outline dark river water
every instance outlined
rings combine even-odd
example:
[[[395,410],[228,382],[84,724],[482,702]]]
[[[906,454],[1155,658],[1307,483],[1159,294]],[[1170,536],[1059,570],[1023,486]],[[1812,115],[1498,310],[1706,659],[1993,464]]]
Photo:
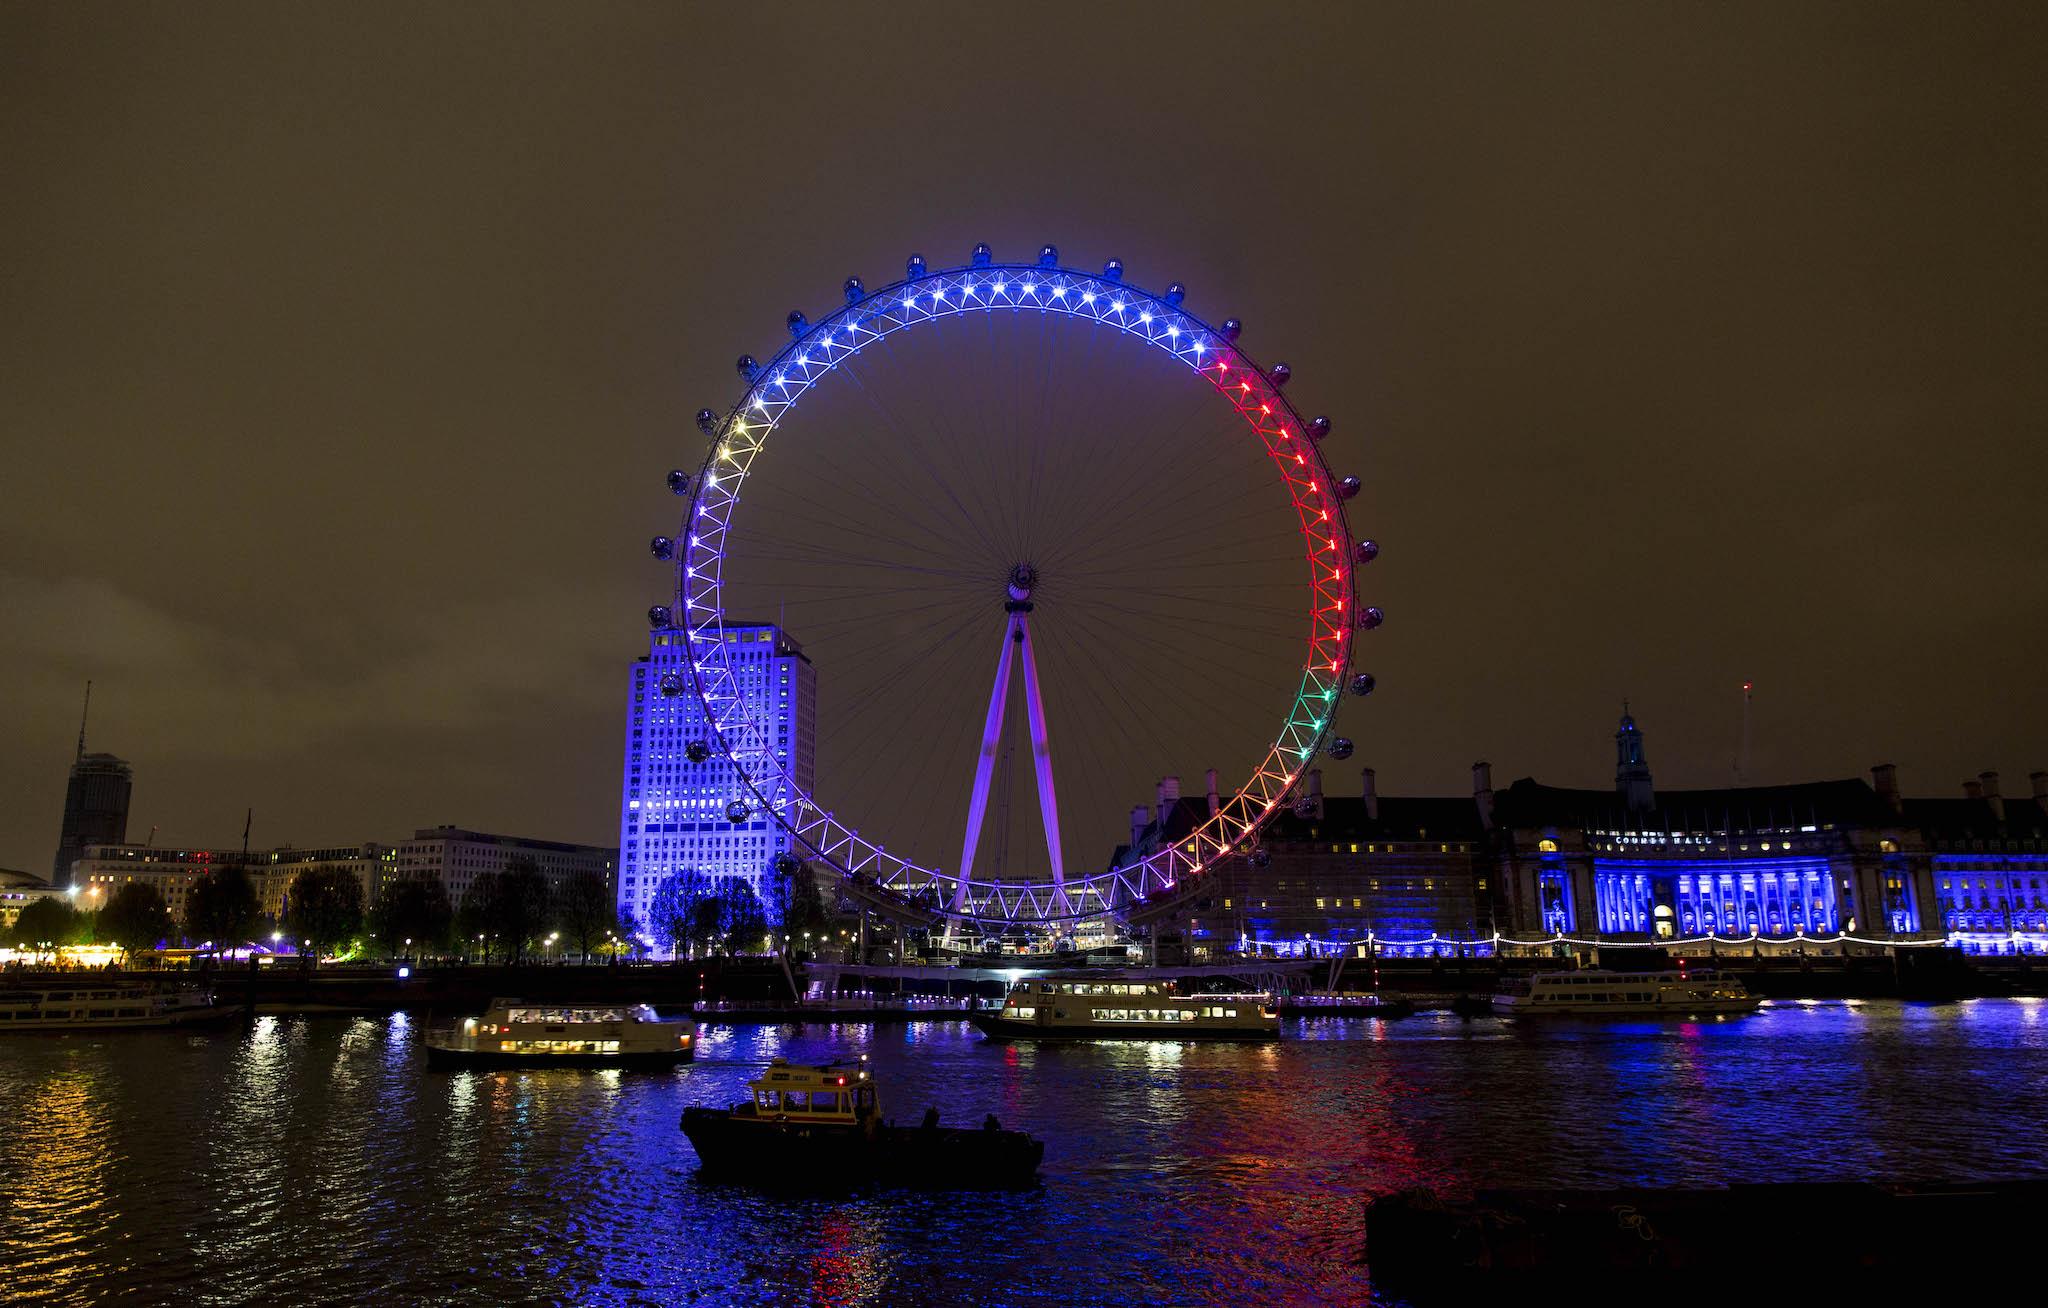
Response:
[[[1271,1047],[1110,1044],[1037,1048],[990,1045],[964,1025],[708,1028],[696,1064],[671,1073],[429,1073],[410,1018],[262,1018],[206,1033],[6,1038],[0,1056],[0,1296],[37,1303],[603,1303],[944,1305],[1368,1303],[1363,1234],[1367,1198],[1406,1185],[1681,1183],[1878,1176],[1944,1178],[2048,1174],[2048,1003],[1986,1001],[1944,1006],[1830,1003],[1773,1005],[1756,1016],[1701,1024],[1561,1024],[1522,1030],[1492,1020],[1302,1021]],[[816,1060],[870,1052],[890,1116],[915,1121],[929,1102],[962,1124],[991,1112],[1048,1140],[1042,1189],[1013,1195],[895,1193],[851,1198],[787,1198],[702,1183],[676,1122],[684,1105],[735,1099],[751,1067],[777,1055]]]

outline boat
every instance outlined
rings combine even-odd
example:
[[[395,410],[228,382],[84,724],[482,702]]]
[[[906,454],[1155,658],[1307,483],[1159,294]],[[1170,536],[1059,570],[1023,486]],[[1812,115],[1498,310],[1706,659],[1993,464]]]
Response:
[[[52,983],[0,989],[0,1033],[61,1032],[180,1026],[236,1016],[236,1009],[217,1006],[210,990],[194,987],[160,989],[104,983]]]
[[[1517,1016],[1675,1016],[1751,1013],[1762,1002],[1737,978],[1711,970],[1626,972],[1586,969],[1532,974],[1526,984],[1492,996],[1492,1007],[1495,1014]]]
[[[883,1117],[879,1091],[862,1057],[858,1062],[800,1065],[777,1057],[749,1087],[749,1098],[726,1108],[691,1106],[684,1109],[679,1127],[699,1157],[701,1173],[708,1179],[740,1180],[772,1188],[823,1189],[870,1186],[939,1189],[1015,1189],[1033,1185],[1044,1150],[1043,1142],[1021,1131],[1003,1129],[991,1113],[977,1128],[943,1126],[936,1108],[928,1110],[919,1126],[897,1125]]]
[[[464,1018],[458,1025],[430,1029],[424,1041],[430,1068],[489,1068],[523,1066],[574,1067],[667,1067],[694,1059],[697,1026],[690,1018],[662,1019],[649,1004],[542,1005],[515,999],[494,999],[482,1016]]]
[[[1263,993],[1179,994],[1171,980],[1103,981],[1041,977],[1017,981],[1000,1009],[970,1011],[969,1020],[991,1040],[1131,1039],[1191,1041],[1255,1041],[1279,1038],[1279,1009],[1272,995]]]
[[[1289,1015],[1311,1017],[1375,1017],[1390,1020],[1413,1016],[1417,1010],[1414,1001],[1401,997],[1391,997],[1374,992],[1324,992],[1287,996],[1281,1003],[1282,1012]]]

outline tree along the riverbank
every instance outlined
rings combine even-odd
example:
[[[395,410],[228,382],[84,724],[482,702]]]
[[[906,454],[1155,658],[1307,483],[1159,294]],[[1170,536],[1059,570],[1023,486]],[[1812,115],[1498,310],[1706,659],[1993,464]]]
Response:
[[[608,932],[616,929],[618,922],[615,897],[607,880],[602,874],[592,871],[583,871],[575,874],[565,882],[555,900],[555,918],[558,928],[586,963],[603,942]]]
[[[551,898],[548,884],[537,863],[527,856],[510,859],[503,870],[482,874],[472,884],[457,915],[458,936],[465,949],[473,946],[486,962],[499,955],[519,963],[545,931],[550,916]]]
[[[212,867],[192,885],[187,902],[185,928],[189,939],[210,943],[215,953],[246,943],[256,933],[261,917],[256,889],[245,869],[237,863]]]
[[[284,916],[285,928],[295,942],[309,946],[317,955],[328,953],[362,933],[364,916],[360,883],[354,875],[343,868],[312,868],[295,875],[287,891]]]
[[[119,947],[130,955],[153,948],[175,936],[176,927],[162,894],[152,883],[130,881],[117,887],[97,917],[96,934]]]
[[[386,956],[438,954],[448,948],[455,915],[444,884],[438,877],[408,877],[388,883],[378,898],[369,915],[370,933]]]
[[[61,898],[39,898],[25,906],[6,935],[7,942],[16,949],[47,952],[63,946],[89,943],[94,938],[94,915],[79,911]]]

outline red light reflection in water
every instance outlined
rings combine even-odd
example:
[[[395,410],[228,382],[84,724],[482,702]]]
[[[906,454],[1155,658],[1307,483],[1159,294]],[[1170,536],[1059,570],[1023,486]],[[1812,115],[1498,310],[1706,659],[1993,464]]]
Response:
[[[872,1220],[858,1220],[850,1208],[829,1211],[818,1229],[818,1243],[808,1259],[808,1278],[812,1303],[842,1305],[870,1302],[886,1283],[887,1260],[880,1251],[878,1236]]]

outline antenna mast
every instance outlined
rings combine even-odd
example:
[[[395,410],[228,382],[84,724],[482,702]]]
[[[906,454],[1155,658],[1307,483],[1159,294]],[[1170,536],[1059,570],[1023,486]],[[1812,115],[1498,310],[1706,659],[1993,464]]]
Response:
[[[76,761],[83,758],[85,751],[87,722],[89,718],[90,696],[93,682],[89,679],[86,683],[81,721],[77,744]]]
[[[1751,708],[1753,681],[1745,680],[1742,684],[1742,723],[1741,750],[1736,769],[1738,785],[1747,784],[1751,765]]]

